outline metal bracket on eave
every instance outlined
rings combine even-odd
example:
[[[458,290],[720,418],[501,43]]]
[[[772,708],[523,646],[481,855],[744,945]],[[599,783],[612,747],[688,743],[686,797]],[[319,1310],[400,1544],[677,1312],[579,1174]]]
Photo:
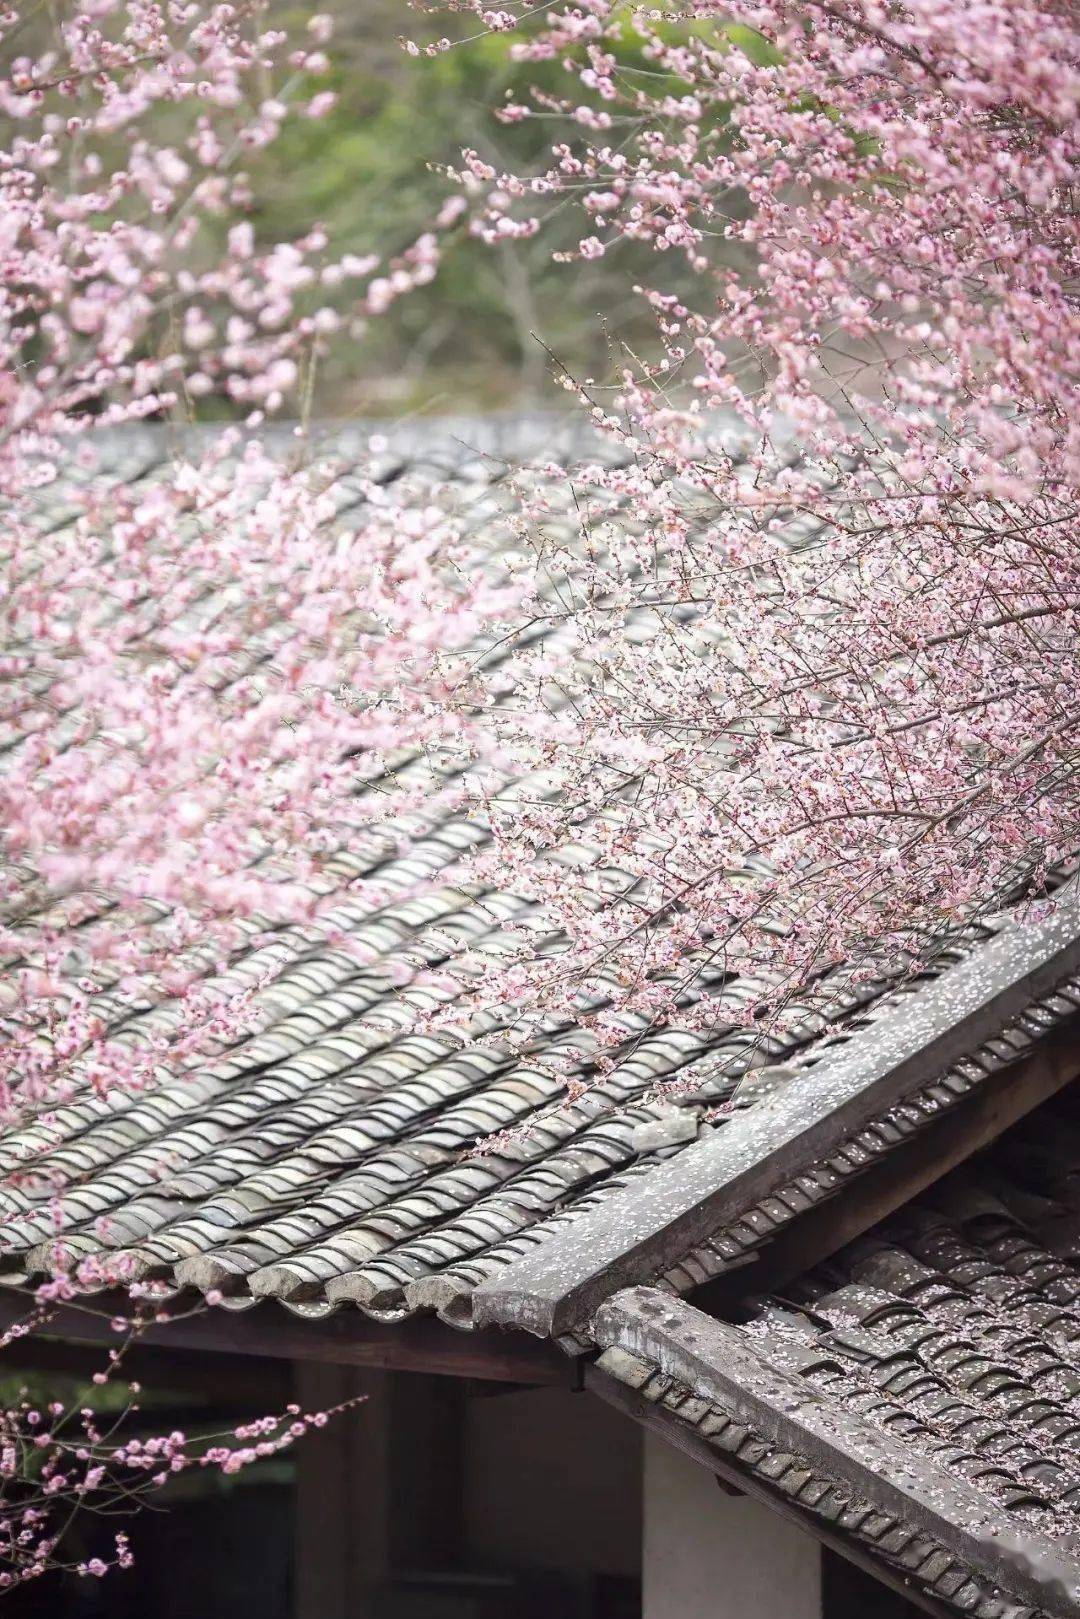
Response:
[[[502,1324],[553,1337],[570,1332],[592,1315],[603,1300],[622,1287],[659,1276],[722,1226],[738,1218],[751,1204],[796,1176],[915,1088],[940,1074],[1012,1023],[1030,1004],[1080,969],[1080,890],[1074,880],[1057,896],[1052,913],[1043,922],[1011,922],[997,936],[866,1028],[786,1090],[728,1121],[720,1130],[662,1162],[635,1183],[571,1222],[474,1292],[472,1313],[475,1325]]]
[[[1007,1515],[967,1482],[919,1458],[906,1446],[847,1408],[837,1408],[796,1375],[769,1361],[767,1344],[749,1341],[743,1331],[649,1287],[624,1290],[601,1307],[592,1326],[601,1348],[620,1348],[656,1369],[782,1451],[797,1454],[861,1498],[923,1534],[950,1553],[962,1567],[978,1573],[1010,1595],[1063,1619],[1080,1619],[1080,1564],[1075,1543],[1067,1537],[1057,1540],[1009,1523]]]

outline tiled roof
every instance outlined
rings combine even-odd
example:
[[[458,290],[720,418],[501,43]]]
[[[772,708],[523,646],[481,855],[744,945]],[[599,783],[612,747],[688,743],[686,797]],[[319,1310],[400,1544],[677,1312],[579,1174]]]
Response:
[[[931,1595],[981,1619],[1059,1619],[1080,1614],[1080,1090],[1075,1087],[1010,1130],[998,1143],[794,1287],[784,1300],[767,1300],[743,1325],[715,1322],[689,1306],[641,1288],[618,1296],[600,1313],[601,1371],[630,1387],[807,1514],[808,1524],[840,1531]]]
[[[1064,890],[1052,914],[1044,921],[1019,917],[940,973],[900,994],[884,995],[864,1016],[845,1019],[839,1038],[823,1041],[763,1097],[750,1092],[750,1107],[654,1169],[641,1189],[629,1187],[536,1246],[533,1252],[479,1287],[473,1299],[477,1323],[522,1326],[539,1335],[559,1338],[584,1328],[601,1301],[622,1286],[656,1280],[680,1293],[741,1266],[808,1214],[849,1189],[862,1176],[921,1133],[940,1142],[939,1124],[973,1116],[969,1107],[1023,1056],[1034,1058],[1028,1071],[1050,1094],[1080,1069],[1080,1051],[1064,1026],[1074,1022],[1080,993],[1080,897],[1073,886]],[[1011,1118],[1035,1105],[1035,1094]],[[1056,1038],[1033,1050],[1056,1029]]]
[[[245,1041],[145,1094],[78,1095],[48,1117],[0,1141],[0,1236],[6,1273],[13,1278],[51,1265],[59,1236],[67,1262],[122,1255],[128,1275],[220,1292],[237,1309],[269,1295],[306,1314],[353,1306],[386,1321],[430,1309],[467,1325],[473,1291],[554,1230],[633,1185],[647,1191],[654,1167],[759,1105],[768,1088],[739,1083],[749,1068],[770,1067],[769,1084],[796,1088],[851,1037],[992,937],[992,927],[960,930],[929,972],[897,989],[887,974],[854,984],[844,972],[823,981],[788,1036],[766,1042],[738,1024],[739,1008],[757,987],[735,981],[724,990],[735,1016],[707,1038],[628,1024],[623,1060],[607,1075],[591,1073],[587,1033],[553,1025],[526,1053],[501,1047],[490,1026],[485,1044],[410,1028],[431,994],[401,984],[417,968],[443,960],[448,936],[496,951],[503,922],[524,907],[512,894],[466,890],[439,874],[486,836],[482,824],[422,811],[339,852],[327,864],[326,888],[340,897],[318,921],[289,929],[230,963],[226,979],[236,990],[269,971],[269,982],[255,993],[257,1025]],[[1008,1037],[940,1080],[928,1073],[920,1090],[815,1172],[816,1195],[934,1117],[1076,1008],[1076,986],[1067,985],[1027,1010]],[[414,438],[388,453],[385,477],[417,477],[467,509],[475,528],[499,523],[500,444],[488,437],[481,455],[462,448],[475,435],[462,428],[421,453]],[[667,1277],[676,1289],[693,1286],[751,1239],[731,1220],[707,1245],[691,1244]],[[123,1038],[139,1039],[169,1021],[170,1008],[132,1010],[117,993],[100,1002]],[[587,1051],[577,1073],[595,1083],[569,1104],[545,1059],[571,1039]],[[163,449],[153,436],[119,440],[113,476],[152,476]],[[373,957],[367,966],[327,941],[336,928],[365,943]],[[759,1212],[767,1222],[798,1211],[805,1185]],[[349,891],[359,878],[378,880],[381,903]],[[676,1076],[678,1096],[656,1098],[657,1083]],[[64,522],[63,499],[42,521]],[[506,448],[517,455],[529,442],[518,434]],[[342,506],[356,497],[345,477]]]

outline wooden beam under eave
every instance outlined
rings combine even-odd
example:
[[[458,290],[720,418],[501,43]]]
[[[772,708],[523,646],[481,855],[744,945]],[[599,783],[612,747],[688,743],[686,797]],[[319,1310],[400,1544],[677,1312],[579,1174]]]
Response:
[[[145,1389],[194,1390],[203,1398],[224,1406],[234,1403],[260,1405],[262,1412],[287,1404],[293,1397],[293,1371],[288,1361],[264,1356],[207,1356],[197,1350],[134,1344],[124,1350],[118,1371],[113,1374],[113,1382],[136,1381]],[[36,1330],[24,1337],[16,1338],[0,1352],[0,1367],[6,1376],[24,1372],[88,1382],[104,1367],[101,1341],[87,1342],[50,1336]],[[122,1341],[115,1336],[109,1347],[116,1347]]]
[[[175,1299],[164,1308],[175,1311],[178,1319],[147,1326],[138,1336],[139,1349],[193,1350],[298,1361],[540,1385],[580,1386],[578,1363],[553,1346],[503,1331],[459,1331],[427,1317],[396,1324],[371,1321],[353,1309],[310,1320],[293,1315],[275,1301],[267,1300],[239,1313],[220,1307],[204,1307],[188,1315],[193,1303]],[[131,1314],[131,1300],[121,1291],[55,1307],[35,1330],[71,1342],[119,1347],[125,1339],[110,1328],[114,1316]],[[0,1331],[33,1314],[33,1292],[0,1286]],[[33,1366],[28,1353],[19,1364]]]

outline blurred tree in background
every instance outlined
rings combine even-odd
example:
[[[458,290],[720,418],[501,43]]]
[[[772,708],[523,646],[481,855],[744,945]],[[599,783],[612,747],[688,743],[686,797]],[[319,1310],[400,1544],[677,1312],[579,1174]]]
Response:
[[[475,19],[435,7],[429,16],[401,0],[320,0],[319,5],[271,0],[268,22],[302,39],[316,10],[334,18],[325,73],[296,72],[287,90],[295,106],[332,91],[335,105],[323,117],[288,120],[270,146],[239,154],[239,165],[252,180],[247,214],[259,246],[295,239],[316,224],[326,228],[333,252],[393,259],[430,228],[442,204],[458,190],[446,168],[460,166],[462,148],[471,148],[497,171],[524,176],[549,168],[552,143],[566,132],[535,98],[566,92],[562,64],[514,61],[519,32],[479,32]],[[563,401],[553,379],[562,365],[575,377],[607,378],[626,361],[625,346],[650,351],[656,339],[655,320],[633,287],[654,273],[649,244],[621,241],[604,258],[559,263],[558,254],[578,248],[583,220],[563,197],[552,197],[546,210],[537,198],[542,228],[535,237],[488,245],[469,233],[466,221],[441,235],[442,263],[434,282],[399,299],[361,332],[355,319],[345,321],[321,355],[309,397],[315,416],[338,418],[526,410]],[[628,15],[620,41],[609,41],[623,88],[656,87],[665,78],[675,95],[688,87],[646,56]],[[47,49],[59,12],[34,7],[20,25],[20,48],[30,53]],[[216,392],[182,401],[177,414],[208,420],[241,416],[246,410]],[[192,109],[184,105],[156,111],[158,137],[182,151],[192,131]],[[203,242],[190,250],[192,263],[209,263],[223,249],[226,226],[207,219]],[[613,148],[631,143],[639,121],[623,111],[610,131]],[[335,297],[320,287],[318,299],[356,317],[355,290]],[[454,47],[432,55],[407,53],[405,44],[450,39]],[[528,118],[503,123],[493,111],[509,101],[532,109]],[[117,133],[116,164],[128,161],[128,134]],[[669,290],[681,290],[674,254],[666,267]],[[9,145],[15,131],[0,114],[0,138]],[[671,23],[671,32],[703,26]],[[267,97],[281,92],[266,81]]]
[[[338,249],[389,256],[407,246],[429,223],[451,190],[439,167],[457,163],[462,147],[471,147],[495,167],[519,174],[542,168],[549,155],[553,127],[542,115],[514,124],[501,124],[490,111],[509,99],[528,103],[530,85],[563,89],[561,67],[512,62],[513,35],[487,34],[433,57],[406,55],[399,36],[419,39],[469,31],[469,19],[419,16],[401,0],[364,0],[362,7],[334,0],[324,7],[335,19],[330,71],[304,90],[332,89],[339,99],[327,118],[287,128],[264,162],[252,161],[255,232],[270,241],[322,222]],[[336,340],[318,379],[317,408],[324,415],[395,415],[419,408],[439,413],[536,406],[553,400],[552,354],[577,373],[604,374],[618,341],[648,340],[654,326],[632,289],[641,268],[632,250],[594,263],[558,264],[551,253],[577,244],[581,222],[565,206],[536,239],[485,245],[461,232],[453,237],[435,284],[401,300],[360,342]],[[277,8],[281,20],[301,30],[310,8],[284,4]],[[643,71],[635,37],[627,31],[626,70]]]

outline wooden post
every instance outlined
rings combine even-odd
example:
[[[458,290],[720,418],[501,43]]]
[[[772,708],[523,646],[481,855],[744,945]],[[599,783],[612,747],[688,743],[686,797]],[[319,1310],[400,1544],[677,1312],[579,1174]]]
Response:
[[[389,1459],[393,1511],[390,1520],[389,1559],[393,1571],[446,1573],[460,1567],[465,1537],[464,1436],[464,1389],[459,1379],[398,1373],[392,1380],[392,1440]]]
[[[387,1578],[390,1562],[390,1523],[391,1373],[301,1362],[297,1367],[297,1401],[305,1411],[319,1411],[361,1394],[366,1397],[362,1406],[333,1418],[324,1429],[311,1432],[296,1446],[294,1619],[366,1619],[373,1611],[373,1593]]]
[[[378,1592],[401,1573],[444,1573],[459,1567],[463,1542],[464,1493],[462,1425],[464,1390],[461,1380],[419,1374],[379,1372],[306,1363],[297,1366],[297,1400],[305,1411],[320,1410],[363,1394],[364,1403],[303,1438],[296,1448],[296,1518],[294,1619],[366,1619],[376,1611]]]

